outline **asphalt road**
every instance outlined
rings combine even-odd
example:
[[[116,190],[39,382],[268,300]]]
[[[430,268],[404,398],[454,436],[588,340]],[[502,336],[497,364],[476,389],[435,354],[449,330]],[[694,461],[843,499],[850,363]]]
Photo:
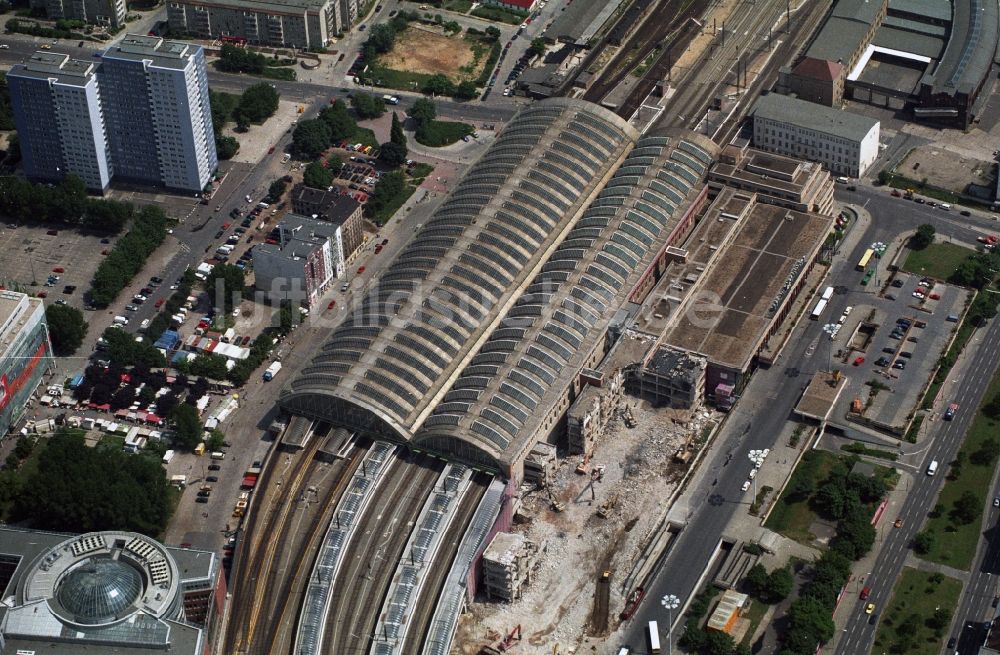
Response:
[[[714,455],[704,463],[718,480],[707,503],[693,507],[683,530],[650,583],[643,601],[626,630],[626,641],[638,655],[648,653],[645,632],[648,620],[657,620],[663,633],[666,629],[666,612],[659,604],[665,594],[675,594],[684,602],[692,595],[731,519],[737,511],[745,511],[747,496],[741,489],[745,476],[746,452],[752,449],[771,448],[798,399],[806,382],[817,369],[825,365],[825,357],[805,357],[808,344],[823,335],[821,322],[803,321],[775,367],[758,370],[745,390],[742,398],[718,436]],[[988,214],[979,212],[970,217],[960,216],[957,211],[946,212],[889,195],[889,190],[859,186],[854,193],[838,186],[837,201],[865,206],[873,218],[852,252],[840,254],[827,283],[857,288],[853,264],[872,241],[889,241],[902,232],[930,222],[942,233],[967,242],[987,231],[998,231],[996,223]],[[973,407],[979,402],[972,396],[978,383],[983,389],[992,374],[996,352],[989,366],[982,357],[976,363],[978,374],[971,372],[956,396],[964,406]],[[830,305],[830,315],[838,315],[846,305],[858,304],[851,293],[836,295]],[[912,536],[921,520],[906,520],[900,533]],[[954,431],[967,424],[971,413],[945,425]],[[873,601],[882,606],[886,601],[892,585],[888,584],[883,597]],[[990,334],[995,341],[997,326],[990,325]],[[843,653],[853,655],[863,651],[846,649]],[[733,454],[732,462],[725,464],[728,452]],[[934,445],[936,454],[947,446]],[[932,479],[939,483],[943,476]]]
[[[969,359],[968,368],[949,395],[962,407],[952,421],[938,421],[932,433],[933,438],[924,461],[925,465],[934,459],[942,465],[936,476],[919,475],[907,496],[899,515],[905,521],[900,529],[891,531],[882,544],[881,551],[871,572],[866,574],[864,584],[872,589],[868,601],[874,603],[880,611],[889,602],[894,584],[901,572],[913,537],[921,529],[924,519],[935,503],[939,492],[945,481],[948,462],[953,460],[970,425],[987,387],[995,372],[1000,354],[1000,322],[995,319],[975,336],[980,344],[978,355]],[[870,621],[863,611],[863,605],[859,603],[842,636],[836,652],[846,655],[869,652],[875,637],[877,621]],[[991,511],[988,519],[995,521],[997,512]]]

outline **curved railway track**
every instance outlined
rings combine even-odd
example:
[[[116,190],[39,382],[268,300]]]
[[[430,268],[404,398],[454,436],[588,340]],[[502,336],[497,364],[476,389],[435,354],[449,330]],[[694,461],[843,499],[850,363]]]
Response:
[[[248,654],[254,646],[258,625],[261,619],[262,605],[268,595],[268,583],[279,540],[273,536],[285,534],[291,511],[314,462],[315,453],[330,427],[324,424],[316,427],[306,449],[296,455],[290,469],[278,472],[283,457],[279,454],[268,463],[268,468],[257,487],[258,498],[247,518],[245,536],[241,543],[239,563],[233,577],[235,581],[232,606],[226,638],[226,653]]]
[[[434,563],[423,584],[421,593],[413,601],[413,611],[409,621],[407,636],[398,652],[403,654],[422,653],[428,632],[443,586],[463,537],[489,485],[490,477],[484,474],[476,473],[462,499],[434,558]]]
[[[367,653],[372,640],[372,632],[396,567],[412,528],[425,501],[443,468],[443,461],[410,454],[407,459],[396,460],[375,492],[363,521],[358,526],[344,556],[343,565],[335,583],[323,635],[323,652],[347,655]]]

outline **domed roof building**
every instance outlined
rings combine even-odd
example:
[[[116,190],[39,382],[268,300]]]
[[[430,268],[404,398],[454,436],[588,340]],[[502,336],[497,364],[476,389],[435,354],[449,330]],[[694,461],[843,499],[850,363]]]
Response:
[[[191,591],[207,599],[214,595],[219,568],[218,558],[212,553],[188,549],[171,549],[146,536],[129,532],[109,531],[73,536],[15,530],[3,527],[0,536],[0,648],[14,647],[16,652],[45,648],[45,653],[144,653],[154,649],[186,654],[204,653],[207,636],[202,625],[211,613],[191,602]]]

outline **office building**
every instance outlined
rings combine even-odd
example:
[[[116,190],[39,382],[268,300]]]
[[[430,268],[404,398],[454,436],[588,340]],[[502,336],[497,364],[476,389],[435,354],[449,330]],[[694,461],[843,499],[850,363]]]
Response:
[[[22,418],[28,401],[44,375],[52,366],[51,346],[48,335],[43,302],[39,299],[29,297],[25,294],[11,291],[0,291],[0,436],[8,433]]]
[[[34,10],[43,10],[47,18],[54,20],[62,19],[77,20],[96,25],[116,29],[125,24],[126,10],[126,0],[31,0],[30,7]]]
[[[754,146],[758,149],[821,163],[834,174],[856,178],[863,175],[878,156],[880,124],[877,120],[775,93],[758,98],[753,114]]]
[[[182,655],[202,655],[210,650],[210,637],[221,614],[226,585],[216,553],[188,548],[169,548],[144,535],[122,531],[107,531],[75,535],[59,534],[4,527],[0,529],[0,588],[5,602],[0,603],[0,646],[4,653],[46,653],[52,655],[77,655],[84,653],[139,655],[166,652]]]
[[[100,192],[107,187],[112,176],[105,122],[100,110],[100,94],[95,62],[71,59],[68,55],[51,52],[37,52],[26,63],[14,65],[8,73],[7,78],[22,155],[23,169],[29,179],[39,181],[59,181],[70,173],[80,178],[89,189]]]
[[[252,44],[305,49],[326,47],[337,34],[348,31],[358,16],[358,0],[172,0],[168,5],[168,23],[172,31],[186,33],[202,38],[227,38],[246,41]]]
[[[293,213],[308,216],[340,226],[342,235],[344,258],[349,260],[363,243],[363,220],[362,205],[353,198],[334,192],[308,187],[303,184],[299,184],[293,187],[290,197]]]
[[[297,305],[312,306],[337,278],[343,276],[345,259],[341,226],[324,221],[289,213],[275,229],[268,243],[260,244],[253,249],[253,262],[256,289],[276,302],[289,301]]]
[[[149,36],[129,35],[104,52],[98,75],[110,149],[116,177],[141,183],[200,193],[211,179],[218,165],[211,117],[204,50],[200,46]]]

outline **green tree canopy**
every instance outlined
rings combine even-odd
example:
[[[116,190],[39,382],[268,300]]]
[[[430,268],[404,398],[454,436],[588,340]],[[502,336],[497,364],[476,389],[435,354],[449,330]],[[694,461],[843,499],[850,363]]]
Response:
[[[402,165],[406,161],[408,153],[407,147],[393,142],[385,142],[380,147],[379,159],[389,168],[397,168]]]
[[[392,112],[392,116],[390,134],[390,142],[399,145],[406,147],[407,145],[407,140],[401,123],[396,112]]]
[[[318,161],[313,161],[308,164],[304,172],[303,178],[303,182],[306,186],[318,189],[326,189],[331,185],[333,178],[333,173],[326,168]]]
[[[279,202],[287,187],[287,183],[284,178],[278,178],[269,185],[268,192],[268,198],[271,203],[275,203]]]
[[[439,73],[431,76],[425,81],[422,90],[425,93],[438,96],[451,96],[455,91],[455,85],[446,75]]]
[[[28,520],[36,528],[76,532],[84,532],[114,529],[131,530],[156,537],[165,526],[170,512],[165,474],[159,462],[151,458],[128,455],[116,448],[86,447],[81,431],[69,430],[58,433],[50,439],[38,462],[37,470],[27,478],[16,498],[13,513],[16,520]]]
[[[928,531],[923,531],[918,533],[914,536],[913,543],[914,550],[919,554],[926,554],[934,548],[936,541],[934,534]]]
[[[385,111],[385,103],[383,99],[367,93],[361,92],[354,92],[351,97],[352,106],[360,118],[365,119],[372,119],[377,118],[383,115]]]
[[[217,154],[218,158],[225,161],[231,159],[238,153],[240,146],[238,141],[235,137],[229,136],[220,136],[215,139]]]
[[[346,105],[343,101],[338,100],[332,105],[324,108],[319,114],[319,119],[323,121],[330,129],[330,138],[331,142],[338,141],[351,137],[357,131],[357,124],[350,114]]]
[[[965,491],[955,502],[951,511],[950,515],[954,521],[960,524],[970,524],[981,515],[983,510],[982,503],[972,491]]]
[[[300,157],[306,159],[316,159],[330,146],[332,138],[330,128],[324,120],[307,120],[300,123],[293,132],[292,144],[294,152]]]
[[[106,352],[108,360],[114,364],[123,368],[138,366],[145,369],[156,368],[162,368],[166,363],[162,353],[158,350],[148,341],[137,342],[133,336],[122,329],[110,327],[103,332],[102,336],[108,345]]]
[[[86,334],[88,326],[81,311],[67,305],[53,305],[46,306],[45,314],[53,349],[57,356],[66,356],[71,355],[80,347]]]
[[[415,120],[418,124],[430,122],[436,118],[436,107],[433,101],[425,98],[419,98],[414,102],[409,111],[409,116]]]
[[[382,23],[372,27],[365,45],[377,54],[389,52],[393,47],[395,42],[396,30],[392,24]]]
[[[390,205],[397,197],[405,191],[406,182],[403,173],[399,171],[393,171],[382,176],[376,185],[373,192],[370,196],[365,208],[367,212],[376,213],[380,211],[385,207]]]
[[[280,95],[270,83],[259,83],[248,88],[243,92],[235,112],[243,117],[251,123],[261,123],[275,114],[278,108]]]
[[[470,80],[465,80],[457,85],[454,92],[454,96],[459,99],[468,100],[475,98],[478,94],[478,89],[475,82]]]
[[[226,264],[215,265],[205,280],[205,286],[214,306],[227,314],[233,310],[234,306],[242,300],[244,290],[245,276],[244,271],[234,265]]]
[[[540,56],[544,54],[546,50],[546,41],[542,38],[536,38],[531,41],[528,51],[532,56]]]
[[[934,226],[929,224],[922,224],[917,229],[915,234],[911,237],[910,242],[911,249],[919,250],[924,249],[932,243],[936,232]]]
[[[170,417],[174,425],[176,435],[175,444],[178,448],[192,452],[202,440],[203,427],[198,415],[197,409],[192,405],[187,403],[181,403],[175,407]]]

